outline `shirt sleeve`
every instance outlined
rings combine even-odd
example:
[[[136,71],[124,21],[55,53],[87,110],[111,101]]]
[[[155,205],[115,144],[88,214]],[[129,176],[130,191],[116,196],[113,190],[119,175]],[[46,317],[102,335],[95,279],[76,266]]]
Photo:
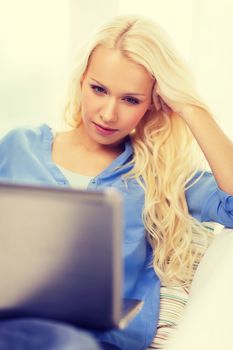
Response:
[[[186,190],[186,198],[190,214],[194,217],[200,221],[205,222],[211,221],[219,223],[226,227],[233,228],[233,196],[221,190],[218,186],[214,177],[212,173],[208,172],[204,172],[203,176],[195,183],[195,179],[196,180],[200,174],[199,171],[190,182],[194,184]]]
[[[14,129],[10,131],[0,139],[0,179],[9,181],[13,179],[12,178],[13,174],[17,172],[18,164],[24,164],[24,158],[21,149],[20,139],[19,139],[17,130],[15,129]]]

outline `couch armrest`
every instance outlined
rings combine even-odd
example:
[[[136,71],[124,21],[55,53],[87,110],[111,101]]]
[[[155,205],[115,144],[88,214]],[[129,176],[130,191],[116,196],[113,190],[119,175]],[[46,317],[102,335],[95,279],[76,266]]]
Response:
[[[180,323],[176,331],[169,341],[169,345],[165,348],[168,350],[194,350],[198,349],[225,350],[233,349],[233,339],[232,335],[233,329],[232,323],[233,307],[233,230],[231,229],[223,229],[214,239],[200,263],[194,278],[190,291],[190,295]]]

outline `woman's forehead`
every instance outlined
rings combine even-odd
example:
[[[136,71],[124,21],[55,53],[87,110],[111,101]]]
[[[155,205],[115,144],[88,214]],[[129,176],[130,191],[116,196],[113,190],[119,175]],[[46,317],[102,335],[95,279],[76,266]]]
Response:
[[[110,49],[102,46],[98,46],[94,51],[91,56],[88,67],[87,72],[88,77],[99,81],[104,85],[108,86],[114,84],[120,85],[122,90],[129,91],[134,91],[140,93],[142,89],[145,94],[145,90],[150,90],[153,85],[154,81],[150,75],[147,71],[143,66],[129,60],[121,53],[119,49]]]

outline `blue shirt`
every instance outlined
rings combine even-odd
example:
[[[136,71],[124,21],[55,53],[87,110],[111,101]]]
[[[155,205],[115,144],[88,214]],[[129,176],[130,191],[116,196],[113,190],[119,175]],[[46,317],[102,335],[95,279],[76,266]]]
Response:
[[[89,183],[88,188],[93,189],[103,189],[107,187],[114,187],[123,195],[124,229],[123,256],[124,260],[124,297],[144,300],[144,305],[142,310],[125,330],[114,330],[98,334],[99,339],[116,345],[123,350],[133,350],[146,349],[150,344],[155,334],[159,311],[160,289],[160,281],[153,269],[148,267],[152,254],[151,248],[146,239],[144,226],[142,220],[142,212],[144,204],[144,192],[135,179],[128,180],[126,185],[123,177],[132,167],[128,163],[132,158],[133,150],[129,139],[125,144],[125,150],[100,174]],[[53,161],[51,152],[53,141],[53,135],[51,129],[44,124],[36,128],[20,128],[12,130],[0,141],[0,180],[21,183],[57,186],[70,186],[69,182]],[[207,172],[196,184],[186,191],[186,197],[190,214],[201,221],[216,221],[228,227],[233,227],[233,197],[219,189],[212,174]]]

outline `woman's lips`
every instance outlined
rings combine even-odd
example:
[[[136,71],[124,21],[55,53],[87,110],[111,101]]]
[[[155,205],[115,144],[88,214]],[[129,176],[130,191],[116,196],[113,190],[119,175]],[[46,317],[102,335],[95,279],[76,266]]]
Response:
[[[94,122],[93,123],[98,133],[102,135],[109,136],[107,135],[112,135],[114,133],[118,131],[118,129],[113,129],[102,126]]]

